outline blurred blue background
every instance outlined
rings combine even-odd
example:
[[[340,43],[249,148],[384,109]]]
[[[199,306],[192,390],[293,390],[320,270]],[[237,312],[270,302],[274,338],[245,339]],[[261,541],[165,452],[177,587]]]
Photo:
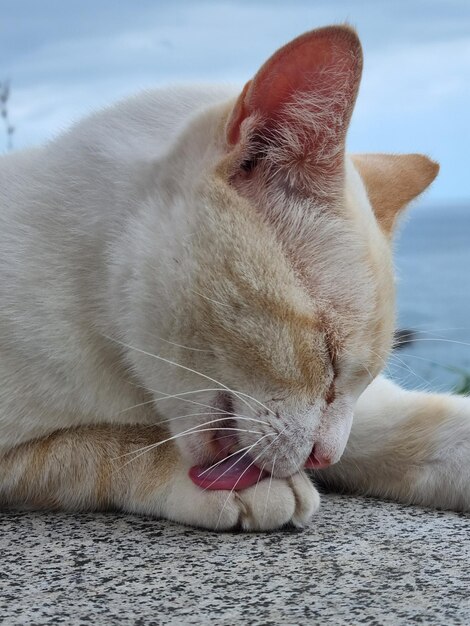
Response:
[[[460,374],[448,368],[470,369],[470,347],[459,342],[470,343],[470,281],[468,277],[470,266],[470,8],[469,0],[321,1],[298,0],[194,1],[116,1],[0,0],[0,80],[11,79],[11,96],[8,103],[14,149],[35,145],[51,138],[85,114],[138,90],[175,82],[218,81],[243,84],[276,48],[304,31],[322,25],[347,21],[357,28],[364,47],[365,63],[362,85],[349,136],[349,151],[423,152],[441,162],[440,176],[411,214],[397,245],[400,324],[418,330],[416,342],[397,354],[390,372],[408,385],[448,389],[458,383]],[[6,134],[0,128],[0,152],[6,144]]]

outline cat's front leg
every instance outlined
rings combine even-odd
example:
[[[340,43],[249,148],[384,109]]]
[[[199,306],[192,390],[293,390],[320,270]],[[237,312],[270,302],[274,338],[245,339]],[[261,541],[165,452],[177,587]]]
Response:
[[[470,511],[470,398],[445,394],[435,394],[405,390],[388,380],[378,377],[360,398],[356,409],[350,438],[342,458],[337,464],[316,473],[316,478],[328,486],[345,490],[394,499],[403,502],[456,510]]]
[[[135,426],[100,426],[58,431],[43,439],[29,442],[12,449],[0,456],[0,503],[23,507],[68,510],[91,510],[116,509],[170,519],[177,522],[212,529],[268,530],[280,527],[289,522],[297,526],[304,526],[319,506],[319,495],[303,472],[288,479],[265,479],[256,486],[237,492],[203,490],[192,483],[188,475],[189,465],[182,460],[176,447],[170,443],[157,445],[165,436],[157,427]]]

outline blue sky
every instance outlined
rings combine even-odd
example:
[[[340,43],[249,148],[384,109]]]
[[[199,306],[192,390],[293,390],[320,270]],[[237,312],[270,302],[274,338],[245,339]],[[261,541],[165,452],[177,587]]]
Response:
[[[276,48],[307,29],[331,23],[348,21],[357,28],[364,46],[365,66],[362,86],[349,137],[349,150],[357,151],[425,152],[441,162],[441,175],[427,196],[429,204],[470,200],[470,2],[466,0],[360,0],[354,2],[341,0],[241,1],[230,0],[197,2],[188,0],[158,1],[82,0],[78,2],[59,0],[0,0],[0,79],[10,78],[12,83],[11,118],[16,128],[14,143],[17,148],[39,143],[54,136],[86,113],[143,88],[184,81],[219,81],[244,83]],[[0,151],[4,137],[0,133]]]

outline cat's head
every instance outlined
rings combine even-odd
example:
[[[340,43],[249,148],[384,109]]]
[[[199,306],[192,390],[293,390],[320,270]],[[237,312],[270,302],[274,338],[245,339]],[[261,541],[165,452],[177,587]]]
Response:
[[[236,449],[247,449],[250,459],[281,477],[294,473],[310,457],[310,465],[320,467],[338,461],[347,442],[357,398],[385,364],[391,345],[394,327],[394,284],[391,256],[391,234],[399,211],[434,179],[438,167],[423,156],[345,155],[345,138],[362,74],[362,51],[354,30],[343,26],[310,31],[276,52],[246,86],[235,102],[215,108],[192,121],[174,157],[183,172],[192,172],[192,187],[184,198],[192,226],[175,274],[175,305],[165,344],[157,342],[150,348],[179,366],[164,363],[166,373],[149,385],[178,396],[159,404],[174,435],[199,425],[199,431],[176,439],[189,463],[208,463]]]

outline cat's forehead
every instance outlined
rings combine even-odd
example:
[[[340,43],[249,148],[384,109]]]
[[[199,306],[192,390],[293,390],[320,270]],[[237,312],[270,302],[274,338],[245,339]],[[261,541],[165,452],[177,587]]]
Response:
[[[206,267],[204,276],[214,283],[237,284],[240,292],[262,294],[267,303],[281,291],[295,307],[304,311],[316,300],[326,300],[328,294],[333,300],[352,292],[352,274],[356,273],[355,292],[361,294],[361,275],[367,274],[362,282],[368,282],[369,277],[367,263],[367,241],[363,242],[358,234],[364,231],[360,224],[355,225],[353,219],[340,220],[337,211],[330,216],[323,206],[317,213],[314,207],[297,207],[297,211],[310,210],[310,216],[286,217],[287,227],[283,223],[282,217],[274,221],[265,215],[256,204],[242,197],[223,180],[214,177],[205,189],[207,213],[207,219],[203,221],[199,239],[202,264]],[[285,211],[293,210],[291,206],[284,206]]]
[[[205,191],[210,219],[204,224],[201,245],[204,262],[204,289],[212,289],[215,299],[225,301],[228,294],[239,309],[238,315],[246,315],[247,309],[261,307],[263,312],[257,323],[270,318],[297,320],[294,324],[302,335],[310,333],[310,342],[316,333],[320,333],[329,345],[329,351],[338,352],[344,344],[345,336],[368,328],[375,334],[383,332],[374,326],[374,320],[383,320],[388,329],[391,325],[387,309],[394,298],[389,244],[377,225],[360,178],[349,161],[346,166],[345,187],[341,201],[334,207],[278,196],[277,216],[269,215],[251,199],[242,196],[220,175],[210,179]],[[218,313],[227,320],[228,311],[226,307]],[[254,342],[262,340],[266,332],[252,338]],[[310,324],[302,324],[306,318]]]

